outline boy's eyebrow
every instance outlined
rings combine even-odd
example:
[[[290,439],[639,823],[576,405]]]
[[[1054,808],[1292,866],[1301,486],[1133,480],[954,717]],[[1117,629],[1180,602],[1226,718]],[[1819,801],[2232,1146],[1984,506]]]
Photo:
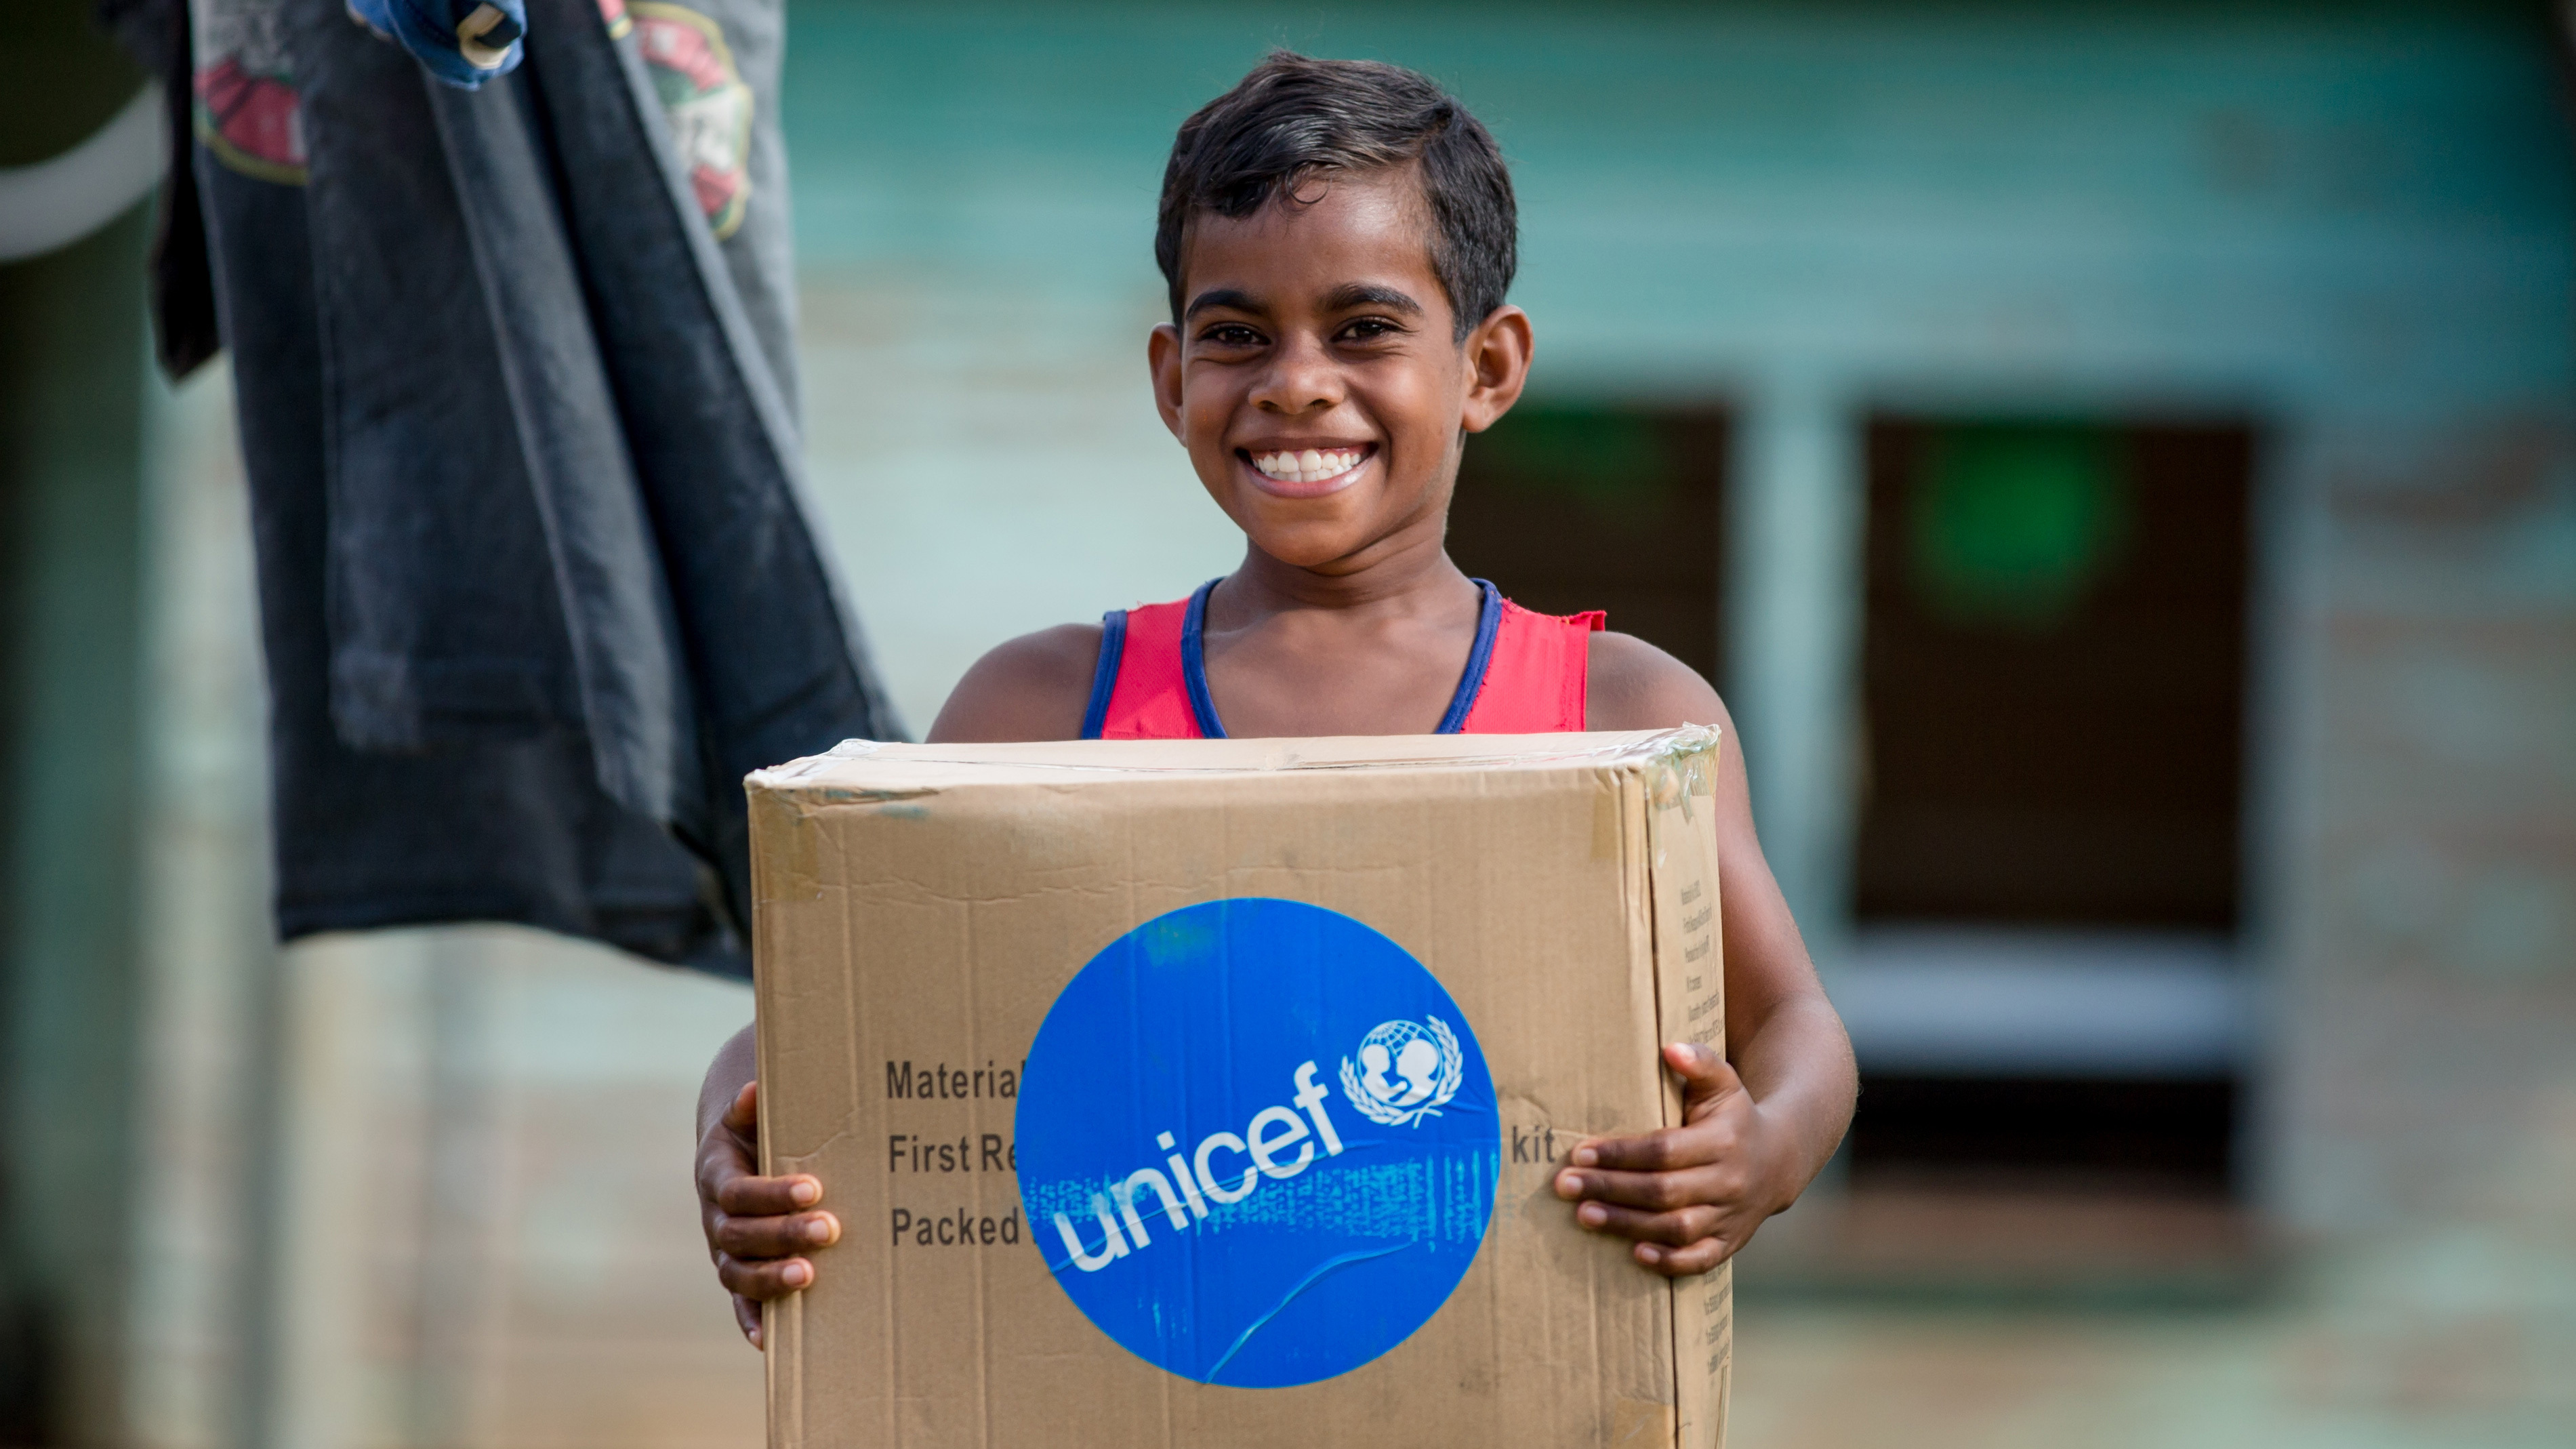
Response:
[[[1220,288],[1201,293],[1189,303],[1183,315],[1185,321],[1205,310],[1218,308],[1257,313],[1262,309],[1255,298],[1238,289]]]
[[[1362,307],[1375,306],[1417,317],[1423,315],[1424,308],[1406,292],[1385,285],[1353,282],[1336,288],[1324,298],[1323,309],[1329,312],[1340,312]],[[1201,293],[1189,303],[1182,316],[1185,321],[1205,310],[1217,308],[1256,313],[1264,310],[1258,300],[1240,289],[1218,288]]]
[[[1366,306],[1377,306],[1414,316],[1422,316],[1424,308],[1407,293],[1395,288],[1378,284],[1348,283],[1336,289],[1325,298],[1325,311],[1338,312]]]

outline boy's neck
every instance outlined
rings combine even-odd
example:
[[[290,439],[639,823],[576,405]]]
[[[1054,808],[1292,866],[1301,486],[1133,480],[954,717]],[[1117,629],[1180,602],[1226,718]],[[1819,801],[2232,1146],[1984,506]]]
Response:
[[[1352,611],[1361,613],[1410,612],[1422,608],[1449,608],[1474,587],[1444,551],[1443,528],[1435,527],[1386,538],[1355,555],[1316,568],[1287,563],[1249,544],[1243,561],[1216,592],[1212,607],[1222,598],[1225,613],[1256,617],[1294,610]]]

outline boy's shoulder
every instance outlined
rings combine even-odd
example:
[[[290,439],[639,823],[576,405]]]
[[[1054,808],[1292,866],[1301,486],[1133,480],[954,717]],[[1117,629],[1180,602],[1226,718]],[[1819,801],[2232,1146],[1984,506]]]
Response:
[[[1590,635],[1587,671],[1586,728],[1593,730],[1664,729],[1686,724],[1716,724],[1732,733],[1732,723],[1716,691],[1700,673],[1657,646],[1632,636],[1611,631]]]
[[[982,655],[953,689],[928,735],[936,742],[1015,742],[1072,739],[1080,735],[1101,646],[1102,628],[1098,623],[1059,625],[1009,640]]]

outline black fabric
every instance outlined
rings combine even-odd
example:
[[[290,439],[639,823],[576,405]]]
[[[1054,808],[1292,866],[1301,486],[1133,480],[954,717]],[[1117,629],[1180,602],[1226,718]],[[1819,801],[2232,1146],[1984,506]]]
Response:
[[[186,378],[221,349],[201,205],[192,164],[191,20],[186,0],[99,0],[95,14],[161,88],[170,162],[157,198],[155,230],[148,263],[151,311],[158,359],[172,381]]]
[[[270,674],[281,934],[464,919],[516,921],[601,939],[658,959],[748,974],[732,921],[745,920],[750,885],[742,774],[855,736],[892,737],[896,729],[801,501],[791,394],[783,171],[760,187],[759,158],[774,160],[778,0],[700,0],[697,17],[721,26],[754,100],[750,204],[719,243],[678,165],[659,101],[631,41],[613,39],[594,0],[534,0],[525,65],[476,92],[433,85],[407,54],[350,23],[337,0],[285,0],[275,7],[300,105],[306,184],[254,178],[201,147],[196,155],[250,473]]]

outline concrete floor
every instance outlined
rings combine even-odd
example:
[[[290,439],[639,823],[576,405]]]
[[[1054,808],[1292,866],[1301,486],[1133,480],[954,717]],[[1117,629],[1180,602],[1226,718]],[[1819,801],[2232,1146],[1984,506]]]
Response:
[[[2265,1268],[2226,1293],[2178,1291],[2165,1307],[2085,1309],[2029,1300],[2017,1307],[1958,1290],[1872,1298],[1845,1278],[1835,1297],[1762,1288],[1802,1246],[1793,1232],[1747,1249],[1739,1311],[1732,1443],[1739,1449],[1906,1449],[2185,1445],[2394,1449],[2399,1446],[2566,1446],[2576,1438],[2576,1242],[2567,1208],[2576,1202],[2576,1090],[2563,1089],[2529,1105],[2525,1150],[2453,1185],[2451,1214],[2267,1248]],[[1954,1231],[1923,1247],[1936,1260],[1964,1235]],[[2154,1302],[2134,1290],[2096,1300]]]
[[[2505,1311],[2425,1318],[2392,1310],[2339,1310],[2322,1303],[2232,1312],[2081,1313],[1831,1305],[1748,1299],[1740,1305],[1731,1443],[1739,1449],[1941,1449],[1945,1446],[2136,1449],[2140,1446],[2336,1446],[2561,1446],[2576,1442],[2576,1392],[2569,1388],[2563,1315],[2551,1335]]]

